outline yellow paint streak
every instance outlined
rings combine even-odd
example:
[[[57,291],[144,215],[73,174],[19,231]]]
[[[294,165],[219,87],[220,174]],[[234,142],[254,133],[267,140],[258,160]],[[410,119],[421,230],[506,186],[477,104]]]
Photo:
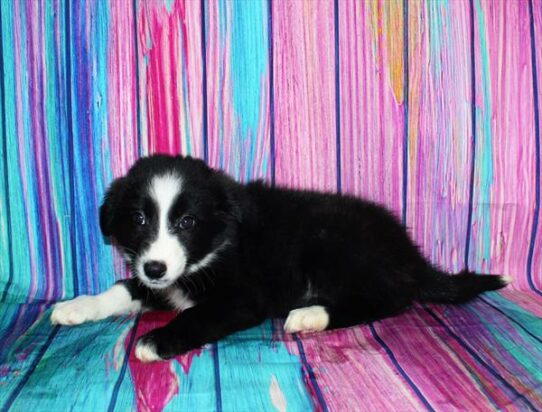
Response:
[[[403,70],[404,65],[403,52],[403,0],[386,0],[383,2],[384,6],[384,27],[389,68],[390,83],[396,100],[399,104],[403,103],[404,97],[403,95],[404,91],[403,81],[404,77]]]

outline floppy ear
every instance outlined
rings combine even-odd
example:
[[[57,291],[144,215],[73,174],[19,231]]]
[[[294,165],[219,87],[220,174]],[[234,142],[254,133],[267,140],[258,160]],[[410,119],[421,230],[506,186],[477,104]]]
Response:
[[[125,191],[127,179],[124,176],[113,181],[106,192],[104,199],[99,211],[100,223],[100,228],[104,237],[112,237],[113,226],[117,209],[119,206]]]
[[[208,177],[212,175],[214,171],[201,159],[190,156],[191,155],[185,156],[180,155],[176,157],[186,164],[190,164],[190,166],[196,170],[198,170],[203,173],[204,176]]]
[[[246,203],[245,194],[242,186],[226,175],[218,172],[217,177],[222,195],[218,207],[219,211],[224,215],[229,217],[240,223],[245,219],[248,212]]]

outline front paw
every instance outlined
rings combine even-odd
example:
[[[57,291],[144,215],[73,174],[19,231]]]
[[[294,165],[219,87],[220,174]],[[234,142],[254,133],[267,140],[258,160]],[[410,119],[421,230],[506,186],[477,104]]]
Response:
[[[96,301],[96,296],[91,296],[83,295],[71,300],[57,303],[54,307],[51,316],[51,324],[70,325],[77,325],[89,321],[94,321],[100,319],[99,307]]]
[[[185,352],[181,344],[172,337],[163,329],[156,329],[146,334],[139,338],[135,348],[135,354],[136,358],[143,362],[151,362],[169,359]]]

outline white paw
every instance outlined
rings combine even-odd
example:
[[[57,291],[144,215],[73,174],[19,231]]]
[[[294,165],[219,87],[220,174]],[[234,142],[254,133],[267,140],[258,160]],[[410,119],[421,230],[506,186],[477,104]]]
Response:
[[[54,307],[51,316],[51,324],[70,325],[77,325],[89,321],[94,321],[100,319],[99,314],[99,303],[96,298],[93,296],[82,295],[72,300],[57,303]]]
[[[288,333],[293,333],[303,331],[322,331],[329,325],[329,315],[324,306],[311,306],[309,307],[292,310],[289,314],[284,325],[284,331]]]
[[[150,362],[162,360],[156,352],[156,348],[154,344],[146,342],[139,340],[136,345],[135,352],[136,358],[143,362]]]

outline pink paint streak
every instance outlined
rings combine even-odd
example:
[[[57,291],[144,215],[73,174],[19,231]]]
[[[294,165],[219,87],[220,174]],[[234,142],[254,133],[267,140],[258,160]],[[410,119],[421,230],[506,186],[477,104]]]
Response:
[[[176,375],[173,362],[178,362],[181,366],[185,373],[188,373],[193,360],[194,356],[199,356],[202,350],[195,350],[183,355],[167,361],[147,363],[143,363],[136,358],[133,349],[129,356],[129,366],[134,385],[134,389],[136,394],[137,410],[143,412],[157,412],[162,411],[167,404],[179,393],[179,381],[182,377]],[[176,314],[172,312],[150,312],[142,315],[136,331],[136,339],[155,328],[162,327],[175,317]],[[128,335],[125,341],[125,348],[127,348],[129,343],[130,335]]]
[[[511,274],[525,274],[529,242],[533,219],[533,208],[535,193],[534,177],[535,163],[535,140],[532,116],[524,115],[533,113],[532,70],[530,56],[529,25],[522,23],[529,21],[527,2],[504,2],[500,4],[489,1],[482,1],[481,6],[485,19],[487,32],[492,104],[491,125],[493,155],[494,183],[491,188],[491,201],[494,206],[490,210],[491,234],[491,271],[496,273]],[[523,289],[529,289],[526,276],[515,276],[514,286]]]
[[[143,129],[148,136],[144,146],[149,153],[159,152],[176,154],[181,153],[202,156],[202,116],[201,93],[202,89],[200,15],[198,2],[173,1],[171,14],[163,2],[142,2],[138,10],[139,33],[138,31],[140,81],[145,102],[142,108],[142,115],[146,124]]]
[[[339,9],[340,44],[341,110],[341,165],[342,187],[344,192],[359,195],[386,205],[400,215],[401,211],[402,175],[402,161],[404,117],[403,113],[402,14],[402,6],[400,2],[378,2],[374,8],[375,16],[370,3],[352,1],[343,3]],[[395,44],[400,52],[388,49],[387,44]],[[390,162],[391,157],[398,161]]]
[[[282,185],[335,191],[336,187],[335,87],[334,67],[333,2],[325,1],[300,2],[290,0],[273,3],[274,45],[275,107],[279,108],[275,114],[276,158],[276,182]]]

